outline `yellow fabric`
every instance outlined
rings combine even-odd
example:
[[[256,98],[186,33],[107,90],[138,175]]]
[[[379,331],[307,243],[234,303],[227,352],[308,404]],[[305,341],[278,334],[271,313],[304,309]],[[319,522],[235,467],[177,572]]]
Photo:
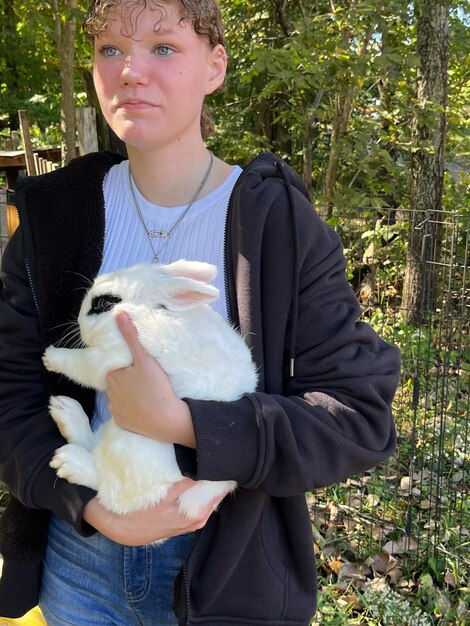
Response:
[[[0,626],[13,626],[17,625],[22,626],[47,626],[46,621],[45,621],[39,608],[36,607],[30,611],[22,617],[17,619],[4,618],[0,617]]]

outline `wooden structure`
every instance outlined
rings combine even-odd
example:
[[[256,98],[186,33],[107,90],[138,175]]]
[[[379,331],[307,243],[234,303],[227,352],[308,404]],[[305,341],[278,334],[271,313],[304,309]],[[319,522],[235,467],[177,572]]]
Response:
[[[25,150],[2,150],[0,153],[0,172],[5,172],[7,185],[8,189],[13,189],[17,178],[20,172],[27,170]],[[61,148],[45,148],[43,149],[36,149],[34,152],[35,157],[39,163],[43,160],[54,163],[56,167],[60,167],[61,152]],[[38,167],[42,167],[40,164]]]
[[[9,239],[18,226],[18,216],[16,208],[11,201],[12,192],[9,192],[4,189],[0,189],[0,258]]]
[[[5,149],[0,151],[0,172],[6,172],[7,189],[13,189],[17,178],[20,172],[26,170],[27,175],[35,175],[47,173],[61,167],[61,148],[33,148],[31,140],[29,116],[26,110],[19,110],[18,113],[24,149],[18,149],[18,133],[16,132],[9,145],[5,145]],[[76,156],[98,151],[98,144],[96,128],[96,110],[92,107],[79,107],[76,113],[78,144]]]

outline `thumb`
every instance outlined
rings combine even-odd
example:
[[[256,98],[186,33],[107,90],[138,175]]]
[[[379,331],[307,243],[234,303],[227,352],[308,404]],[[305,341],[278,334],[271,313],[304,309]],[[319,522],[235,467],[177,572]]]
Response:
[[[140,341],[137,330],[133,322],[127,313],[121,310],[116,316],[116,324],[121,334],[132,352],[134,358],[134,362],[138,359],[146,355],[146,351]]]

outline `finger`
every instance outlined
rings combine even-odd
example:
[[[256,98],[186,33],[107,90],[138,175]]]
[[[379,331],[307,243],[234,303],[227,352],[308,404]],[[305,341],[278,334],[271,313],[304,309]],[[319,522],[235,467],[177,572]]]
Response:
[[[129,315],[124,311],[120,311],[116,316],[116,323],[120,332],[131,350],[135,362],[136,358],[145,356],[147,353],[140,341],[137,330]]]
[[[169,490],[167,494],[167,499],[171,501],[177,501],[178,497],[188,489],[194,486],[195,483],[196,482],[189,478],[184,478],[181,480],[174,484]]]
[[[192,530],[198,530],[204,527],[207,523],[210,517],[217,511],[220,504],[224,498],[224,496],[218,496],[209,502],[200,512],[199,519],[194,526]]]

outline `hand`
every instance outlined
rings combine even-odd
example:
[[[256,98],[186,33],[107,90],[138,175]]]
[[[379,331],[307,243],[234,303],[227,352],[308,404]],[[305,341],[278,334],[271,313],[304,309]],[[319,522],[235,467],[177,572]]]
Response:
[[[176,397],[168,377],[158,363],[144,348],[139,340],[137,332],[129,317],[124,311],[116,316],[117,325],[133,354],[133,364],[128,367],[119,369],[109,373],[107,377],[107,389],[110,410],[116,423],[122,428],[154,438],[165,443],[176,443],[195,448],[195,435],[189,407],[184,401]]]
[[[223,496],[214,499],[203,509],[196,520],[189,520],[179,511],[177,498],[186,490],[193,486],[195,482],[188,478],[187,477],[173,486],[169,491],[166,498],[157,504],[145,510],[125,515],[117,515],[104,508],[96,497],[89,501],[84,508],[83,519],[108,538],[118,543],[129,546],[145,545],[158,540],[198,530],[205,526],[209,518],[222,500]]]

